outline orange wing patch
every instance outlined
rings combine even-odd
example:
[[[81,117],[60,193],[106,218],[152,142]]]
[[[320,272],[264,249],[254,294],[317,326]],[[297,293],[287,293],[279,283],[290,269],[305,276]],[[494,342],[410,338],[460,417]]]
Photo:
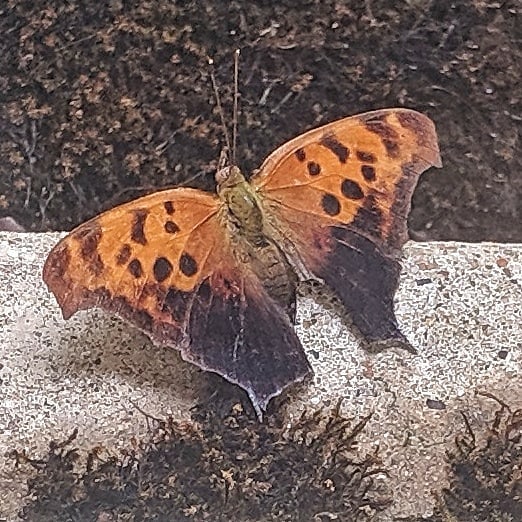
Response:
[[[212,255],[216,256],[215,241],[224,239],[217,217],[221,202],[217,197],[197,190],[183,188],[160,192],[139,199],[111,210],[81,225],[59,243],[49,256],[44,267],[44,279],[57,298],[66,319],[79,309],[89,308],[100,300],[111,298],[138,308],[154,318],[172,322],[171,318],[161,314],[160,310],[169,288],[187,292],[193,290],[196,285],[210,275],[212,264],[208,261]]]
[[[365,217],[375,225],[369,232],[384,244],[405,240],[406,225],[405,218],[408,214],[411,195],[421,172],[432,165],[441,166],[434,125],[427,117],[414,111],[395,109],[372,112],[344,119],[310,131],[288,142],[278,149],[266,160],[253,180],[270,209],[267,213],[289,214],[293,211],[309,215],[325,224],[353,223],[357,216],[364,221]],[[376,223],[372,216],[380,215]]]

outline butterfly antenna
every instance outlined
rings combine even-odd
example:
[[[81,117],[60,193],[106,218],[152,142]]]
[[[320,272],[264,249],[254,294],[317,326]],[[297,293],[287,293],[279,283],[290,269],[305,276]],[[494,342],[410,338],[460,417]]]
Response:
[[[240,49],[236,49],[234,55],[234,93],[233,116],[233,132],[232,155],[232,164],[236,166],[236,150],[237,138],[238,116],[238,100],[239,96],[238,87],[239,57],[240,53]]]
[[[231,148],[230,139],[229,133],[227,128],[225,122],[224,114],[218,89],[215,77],[214,68],[214,61],[212,58],[208,58],[208,62],[210,67],[210,74],[212,85],[216,99],[216,103],[222,126],[224,134],[227,150],[228,150],[229,160],[232,164]]]

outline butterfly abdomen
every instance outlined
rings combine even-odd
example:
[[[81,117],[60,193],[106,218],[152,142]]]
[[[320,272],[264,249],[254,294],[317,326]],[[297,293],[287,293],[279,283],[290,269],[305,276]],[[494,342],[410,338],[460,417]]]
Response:
[[[249,262],[252,270],[262,283],[269,296],[277,302],[287,313],[293,323],[295,319],[296,299],[296,289],[298,282],[298,278],[290,263],[288,261],[285,255],[277,245],[268,239],[263,246],[254,248],[251,252],[251,258]]]

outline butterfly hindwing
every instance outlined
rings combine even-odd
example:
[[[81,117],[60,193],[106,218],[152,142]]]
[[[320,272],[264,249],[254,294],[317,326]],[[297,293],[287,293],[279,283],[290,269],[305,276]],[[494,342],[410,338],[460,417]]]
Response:
[[[183,353],[184,358],[205,369],[210,369],[226,376],[229,381],[237,384],[247,391],[259,417],[266,407],[271,398],[277,395],[290,384],[303,380],[311,372],[311,368],[288,315],[273,299],[269,297],[259,281],[250,274],[235,279],[233,284],[229,281],[211,282],[211,287],[227,288],[227,293],[208,292],[200,290],[191,312],[190,322],[191,340],[191,349]],[[221,274],[217,273],[212,276],[222,280]]]
[[[44,280],[55,295],[66,319],[80,309],[98,307],[117,314],[133,323],[158,343],[177,348],[183,357],[204,369],[214,371],[247,391],[259,416],[270,399],[292,383],[302,379],[311,371],[302,347],[294,331],[287,312],[269,296],[255,275],[243,264],[237,262],[230,244],[230,237],[220,218],[222,204],[217,196],[192,189],[180,188],[155,193],[110,210],[80,226],[59,242],[48,256],[43,273]]]
[[[400,250],[407,237],[407,220],[412,194],[420,174],[430,166],[441,166],[434,124],[426,116],[407,109],[388,109],[346,118],[306,133],[285,144],[269,156],[252,180],[259,192],[269,229],[287,248],[296,265],[305,267],[307,271],[326,282],[340,298],[355,324],[368,341],[375,342],[398,340],[408,345],[397,325],[393,305],[400,269],[398,261]]]

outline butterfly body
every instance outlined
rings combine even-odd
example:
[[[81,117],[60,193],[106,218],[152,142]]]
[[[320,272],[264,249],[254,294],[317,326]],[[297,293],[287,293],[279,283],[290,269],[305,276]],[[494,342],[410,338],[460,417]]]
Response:
[[[298,278],[291,263],[275,239],[270,236],[270,230],[266,225],[265,217],[262,208],[262,198],[256,191],[254,186],[248,183],[238,167],[227,167],[216,174],[217,192],[224,205],[221,211],[221,218],[230,234],[232,251],[238,262],[245,266],[245,270],[251,270],[262,283],[269,296],[281,305],[287,312],[293,323],[295,319],[295,295]]]
[[[247,182],[237,166],[227,166],[216,173],[217,195],[187,188],[164,190],[114,208],[79,226],[55,246],[44,265],[43,278],[55,295],[66,319],[79,310],[97,306],[124,317],[160,344],[178,349],[183,358],[242,387],[248,394],[260,419],[271,398],[312,372],[293,324],[295,316],[295,292],[298,280],[313,278],[324,282],[337,295],[364,339],[370,343],[409,343],[398,327],[392,301],[398,284],[400,251],[407,238],[407,219],[412,194],[420,173],[432,166],[441,166],[434,124],[425,115],[406,109],[386,109],[345,118],[308,132],[288,142],[271,154]]]

